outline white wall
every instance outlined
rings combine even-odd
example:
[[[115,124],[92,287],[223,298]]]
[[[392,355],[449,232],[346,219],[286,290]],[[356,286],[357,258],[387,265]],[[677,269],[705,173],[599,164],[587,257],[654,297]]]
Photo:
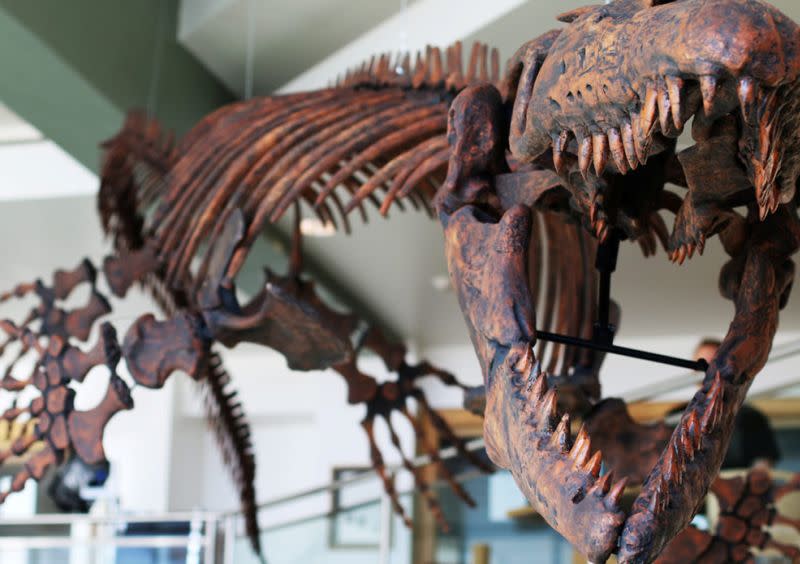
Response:
[[[240,345],[236,350],[224,352],[225,365],[231,374],[251,424],[258,465],[256,485],[259,500],[267,500],[294,493],[300,490],[329,483],[334,466],[370,466],[368,445],[360,424],[365,412],[364,407],[347,405],[345,381],[334,372],[292,373],[281,356],[257,346]],[[173,489],[170,499],[171,509],[188,509],[200,505],[208,509],[225,510],[236,508],[236,493],[227,477],[212,434],[206,430],[202,407],[189,379],[180,379],[179,406],[175,416],[175,448],[185,441],[202,450],[189,457],[173,458],[173,476],[182,482],[180,489]],[[377,433],[387,464],[399,463],[400,459],[382,426],[378,425]],[[362,370],[381,379],[387,376],[380,360],[372,356],[361,363]],[[408,425],[398,420],[397,429],[406,452],[414,454],[413,435]],[[311,508],[327,508],[328,496],[323,496],[303,508],[290,510],[304,512]],[[203,460],[202,469],[198,469],[197,460]],[[370,495],[380,493],[372,486]]]

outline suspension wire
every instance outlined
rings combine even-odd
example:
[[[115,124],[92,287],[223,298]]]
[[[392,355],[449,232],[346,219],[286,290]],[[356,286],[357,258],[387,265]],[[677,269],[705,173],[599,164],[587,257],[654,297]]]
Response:
[[[394,71],[402,76],[404,70],[402,67],[402,61],[405,54],[410,53],[409,44],[409,23],[408,0],[400,0],[400,12],[402,19],[402,27],[398,35],[399,49],[399,55],[397,59],[397,65]]]
[[[246,37],[245,60],[244,87],[243,98],[248,99],[253,98],[254,82],[255,46],[255,38],[256,26],[255,19],[256,13],[255,4],[255,0],[247,0],[246,11]]]
[[[163,57],[165,48],[167,11],[170,6],[169,2],[163,1],[157,14],[156,29],[156,34],[153,51],[153,58],[146,105],[147,114],[151,117],[155,117],[157,109],[158,95]]]

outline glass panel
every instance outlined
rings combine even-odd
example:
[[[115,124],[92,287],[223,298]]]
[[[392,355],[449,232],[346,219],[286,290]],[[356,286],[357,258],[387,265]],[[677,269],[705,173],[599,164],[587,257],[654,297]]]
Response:
[[[74,546],[62,548],[17,548],[0,550],[0,561],[4,564],[84,564],[88,563],[105,564],[203,564],[203,558],[201,554],[197,555],[195,559],[189,558],[186,548],[176,547],[167,548],[147,547],[129,547],[121,548],[96,546],[88,547],[82,547],[78,543]]]
[[[90,518],[62,523],[51,523],[58,516],[44,515],[39,518],[51,522],[39,523],[34,516],[30,521],[15,523],[4,522],[0,530],[0,563],[9,564],[203,564],[205,547],[202,521],[191,521],[126,522],[121,517],[119,521],[92,522]]]
[[[300,562],[314,564],[374,564],[381,561],[382,526],[384,519],[383,513],[389,506],[383,506],[379,500],[354,504],[339,511],[335,514],[299,519],[289,524],[266,527],[260,537],[266,560],[271,564],[295,564]],[[388,535],[388,564],[410,564],[412,533],[404,525],[401,519],[395,515],[389,515],[390,524]],[[233,559],[234,563],[255,564],[259,562],[252,553],[248,540],[242,536],[236,539]],[[401,497],[401,503],[410,513],[411,495]],[[278,520],[281,510],[277,507],[269,510],[274,520]],[[340,500],[350,497],[343,491]]]
[[[34,549],[36,548],[21,549],[0,549],[0,561],[4,564],[70,564],[70,550],[66,548]]]
[[[545,562],[553,564],[568,564],[572,562],[572,551],[571,546],[528,508],[524,498],[518,491],[510,474],[506,472],[499,472],[489,476],[479,476],[463,483],[464,489],[476,502],[476,508],[470,508],[447,487],[439,486],[437,490],[444,514],[450,526],[450,532],[437,531],[435,537],[435,552],[433,560],[439,564],[465,564],[481,561],[479,555],[483,555],[488,563],[529,564],[533,562]]]

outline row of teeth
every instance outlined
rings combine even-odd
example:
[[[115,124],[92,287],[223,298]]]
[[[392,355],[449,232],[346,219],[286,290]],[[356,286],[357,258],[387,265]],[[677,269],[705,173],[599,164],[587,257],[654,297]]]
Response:
[[[557,390],[548,387],[546,374],[540,372],[538,362],[522,395],[526,412],[538,421],[537,427],[550,433],[549,445],[569,457],[577,471],[581,471],[592,477],[593,483],[586,492],[586,496],[592,495],[603,498],[603,505],[610,511],[617,511],[627,482],[627,477],[614,483],[613,471],[600,476],[603,456],[599,450],[592,455],[591,440],[583,425],[573,441],[570,430],[571,422],[568,412],[559,419],[557,407]],[[655,487],[648,487],[651,493],[646,509],[653,514],[661,513],[668,508],[670,485],[679,486],[683,483],[685,466],[694,459],[701,447],[702,437],[709,434],[719,423],[722,416],[723,400],[722,377],[718,372],[707,394],[706,406],[701,417],[694,410],[682,423],[675,440],[671,441],[661,463]]]
[[[658,477],[658,483],[653,489],[648,508],[651,513],[657,513],[665,510],[669,501],[669,484],[681,485],[683,481],[683,469],[695,456],[700,447],[703,436],[709,434],[721,420],[723,403],[722,399],[723,391],[721,376],[718,372],[708,393],[706,407],[700,419],[693,410],[682,424],[676,440],[671,441],[661,463],[661,471]]]
[[[572,139],[578,139],[578,165],[583,176],[587,177],[593,165],[596,176],[602,176],[610,157],[620,173],[625,174],[629,169],[634,170],[646,163],[656,125],[660,126],[661,132],[682,131],[686,121],[695,112],[685,113],[686,96],[682,94],[685,84],[682,78],[674,76],[663,76],[649,82],[642,97],[640,110],[631,112],[629,120],[625,120],[619,127],[589,136],[579,135],[569,130],[563,130],[552,138],[554,167],[560,175],[565,169],[566,163],[564,154]],[[751,77],[745,76],[738,79],[737,90],[743,118],[746,123],[751,123],[755,113],[756,104],[761,98],[758,83]],[[698,78],[704,111],[708,116],[713,112],[718,89],[718,79],[710,74]]]
[[[591,440],[583,424],[573,442],[571,435],[571,424],[570,415],[566,412],[559,420],[557,407],[558,401],[556,389],[548,387],[546,374],[541,371],[538,361],[531,373],[527,388],[523,395],[525,411],[536,417],[545,431],[551,434],[550,445],[563,454],[567,454],[576,469],[591,476],[594,484],[586,491],[586,496],[593,495],[604,498],[603,504],[610,511],[619,510],[619,502],[627,483],[627,477],[614,483],[613,471],[600,476],[602,465],[602,454],[599,449],[592,455]]]
[[[673,262],[682,265],[688,257],[690,260],[696,252],[701,255],[704,253],[706,238],[705,234],[700,233],[698,243],[689,243],[682,245],[669,253],[669,259]]]

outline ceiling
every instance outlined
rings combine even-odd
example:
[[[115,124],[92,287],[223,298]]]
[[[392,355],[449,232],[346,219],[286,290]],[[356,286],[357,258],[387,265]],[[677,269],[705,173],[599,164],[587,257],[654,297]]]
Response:
[[[330,53],[344,46],[366,30],[371,28],[392,15],[400,8],[400,0],[373,0],[366,2],[355,0],[294,0],[290,2],[276,2],[272,0],[184,0],[181,7],[179,29],[179,40],[233,91],[241,94],[244,88],[248,43],[248,28],[254,31],[254,93],[272,92]]]
[[[21,200],[37,200],[67,196],[90,195],[96,192],[98,183],[95,175],[69,155],[55,143],[47,139],[35,128],[16,115],[8,108],[0,103],[0,192],[0,201]]]

